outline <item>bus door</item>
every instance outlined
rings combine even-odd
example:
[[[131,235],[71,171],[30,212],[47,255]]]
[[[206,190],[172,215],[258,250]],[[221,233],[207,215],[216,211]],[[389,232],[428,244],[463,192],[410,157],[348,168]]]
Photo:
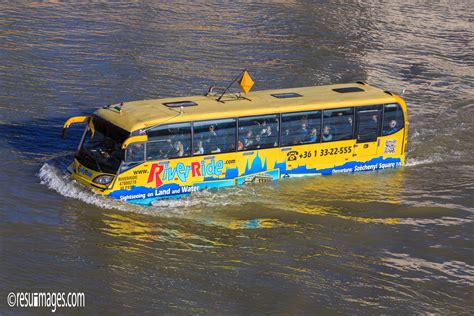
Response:
[[[354,150],[354,156],[367,158],[369,156],[374,156],[377,154],[378,144],[378,137],[380,133],[381,119],[381,114],[382,110],[380,105],[376,105],[372,106],[356,107],[356,125],[355,130],[356,142]]]

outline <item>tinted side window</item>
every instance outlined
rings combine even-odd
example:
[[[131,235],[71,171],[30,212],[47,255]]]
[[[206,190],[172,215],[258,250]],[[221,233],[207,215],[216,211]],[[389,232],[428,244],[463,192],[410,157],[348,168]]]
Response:
[[[381,105],[374,105],[372,106],[368,106],[360,107],[356,108],[356,121],[357,127],[356,136],[357,142],[369,142],[376,141],[379,135],[379,131],[381,112]]]
[[[146,143],[141,142],[143,143],[133,143],[129,145],[128,146],[125,152],[125,158],[121,166],[121,168],[120,172],[123,172],[129,169],[142,163],[145,159],[145,149]]]
[[[384,107],[383,131],[383,135],[389,135],[394,133],[404,127],[404,121],[403,112],[399,104],[385,104]]]
[[[320,137],[321,111],[314,111],[310,112],[303,112],[282,114],[282,121],[281,128],[282,132],[281,137],[281,146],[289,146],[297,144],[306,144],[319,142]]]
[[[145,143],[132,143],[127,147],[126,151],[125,162],[140,162],[145,160]]]
[[[323,111],[323,121],[322,140],[325,142],[330,141],[347,140],[353,138],[353,122],[354,112],[353,108],[343,108],[339,109],[332,109]]]
[[[147,133],[149,140],[146,146],[146,160],[155,160],[189,156],[191,147],[191,130],[190,123],[180,123],[178,124],[174,124],[159,126],[148,130]]]
[[[238,150],[248,150],[274,147],[278,146],[278,126],[279,124],[278,115],[266,115],[262,116],[239,118],[239,131]]]
[[[230,152],[235,151],[236,127],[236,119],[224,119],[222,120],[215,120],[209,121],[197,122],[193,123],[194,141],[193,155]]]

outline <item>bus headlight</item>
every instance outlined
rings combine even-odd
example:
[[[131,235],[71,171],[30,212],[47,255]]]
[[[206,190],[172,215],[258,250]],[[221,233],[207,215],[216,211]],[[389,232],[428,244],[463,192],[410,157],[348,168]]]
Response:
[[[93,182],[99,184],[106,185],[110,183],[114,178],[114,176],[108,175],[102,175],[93,179]]]

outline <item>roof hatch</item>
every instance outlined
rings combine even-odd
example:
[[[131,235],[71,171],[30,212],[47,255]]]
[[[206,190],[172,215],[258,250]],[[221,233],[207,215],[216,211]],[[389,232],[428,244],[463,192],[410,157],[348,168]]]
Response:
[[[340,93],[348,93],[358,92],[362,92],[366,91],[358,87],[347,87],[345,88],[339,88],[331,89],[334,91]]]
[[[289,98],[302,97],[302,95],[294,92],[289,92],[287,93],[280,93],[272,94],[270,95],[276,98],[283,99]]]
[[[192,101],[177,101],[173,102],[169,102],[161,103],[164,105],[170,108],[188,107],[193,106],[197,106],[198,104]]]

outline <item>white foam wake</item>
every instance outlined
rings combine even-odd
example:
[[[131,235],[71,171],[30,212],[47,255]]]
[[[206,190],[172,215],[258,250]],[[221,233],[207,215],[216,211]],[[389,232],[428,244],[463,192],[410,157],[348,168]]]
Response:
[[[53,164],[48,163],[44,163],[38,172],[38,176],[40,179],[42,184],[66,197],[77,199],[90,204],[103,208],[112,208],[122,210],[126,210],[120,201],[115,201],[111,199],[94,193],[73,180],[68,173],[64,171],[62,172],[58,167]]]
[[[164,199],[155,201],[152,206],[145,206],[133,204],[110,198],[93,192],[72,179],[65,169],[64,163],[52,161],[44,163],[37,174],[42,184],[66,197],[76,199],[86,203],[91,204],[104,209],[113,209],[151,215],[179,217],[188,217],[193,213],[199,212],[213,207],[217,207],[221,208],[227,205],[240,205],[243,200],[254,200],[256,192],[253,188],[236,187],[211,191],[202,191],[194,193],[190,196],[177,199]]]
[[[409,167],[421,165],[426,165],[439,162],[443,160],[439,157],[432,157],[430,158],[423,159],[413,158],[408,158],[406,162],[406,166]]]

